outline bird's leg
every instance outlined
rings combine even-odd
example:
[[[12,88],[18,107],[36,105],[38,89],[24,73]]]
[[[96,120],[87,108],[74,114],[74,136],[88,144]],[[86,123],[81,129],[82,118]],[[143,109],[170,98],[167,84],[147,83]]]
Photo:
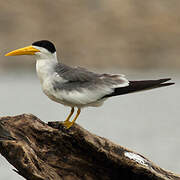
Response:
[[[80,114],[81,110],[82,109],[78,108],[77,113],[75,117],[72,121],[73,125]]]
[[[74,107],[72,107],[71,110],[70,114],[68,116],[64,122],[69,122],[69,120],[73,114],[74,112]]]
[[[73,120],[71,121],[73,122],[67,121],[65,121],[64,124],[68,130],[73,124],[74,124],[79,115],[81,111],[80,107],[79,109],[78,107],[77,113]]]
[[[69,125],[71,127],[72,122],[69,121],[69,120],[73,114],[74,112],[74,107],[72,107],[71,110],[70,114],[68,116],[64,122],[63,123],[63,124],[68,130]]]

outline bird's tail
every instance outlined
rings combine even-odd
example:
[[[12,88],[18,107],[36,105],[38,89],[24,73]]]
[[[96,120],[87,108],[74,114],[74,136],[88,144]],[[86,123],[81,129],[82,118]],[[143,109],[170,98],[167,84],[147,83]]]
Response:
[[[163,87],[175,84],[176,83],[164,83],[172,79],[168,78],[164,78],[166,79],[152,80],[135,81],[129,81],[129,86],[118,88],[115,89],[113,93],[110,94],[105,96],[106,97],[108,97],[120,95],[131,93],[139,91],[142,91],[156,88]]]

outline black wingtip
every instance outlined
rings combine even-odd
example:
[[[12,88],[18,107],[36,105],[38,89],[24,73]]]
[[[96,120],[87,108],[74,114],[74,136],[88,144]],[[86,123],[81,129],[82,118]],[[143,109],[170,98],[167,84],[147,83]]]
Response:
[[[159,82],[162,83],[166,82],[171,80],[171,78],[162,78],[164,79],[159,79]]]
[[[164,83],[171,80],[171,78],[162,78],[164,79],[159,79],[159,84],[160,88],[162,86],[168,86],[176,84],[174,82]]]
[[[118,88],[114,89],[114,92],[103,97],[104,99],[104,97],[108,97],[120,95],[136,92],[141,91],[153,89],[172,85],[176,84],[174,82],[170,82],[166,83],[166,82],[171,80],[171,78],[162,78],[164,79],[152,80],[147,80],[133,81],[129,81],[129,86]]]
[[[161,86],[168,86],[176,84],[173,82],[171,83],[162,83]]]

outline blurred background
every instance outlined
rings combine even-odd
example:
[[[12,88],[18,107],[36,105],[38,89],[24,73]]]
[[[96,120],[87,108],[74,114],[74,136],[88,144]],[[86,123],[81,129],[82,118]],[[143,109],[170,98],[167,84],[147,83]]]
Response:
[[[142,154],[161,167],[176,173],[180,173],[180,160],[179,156],[180,146],[180,130],[179,111],[180,107],[179,103],[180,95],[179,91],[180,85],[180,59],[180,0],[155,0],[147,1],[141,0],[137,1],[123,0],[80,0],[76,1],[72,0],[45,0],[31,1],[27,0],[15,1],[8,0],[4,1],[0,0],[1,9],[0,14],[0,102],[0,110],[1,116],[11,115],[15,115],[23,113],[31,113],[37,116],[44,121],[64,120],[70,109],[51,101],[42,93],[39,82],[36,76],[34,58],[28,56],[8,57],[4,57],[4,54],[12,50],[29,45],[35,41],[45,39],[51,40],[55,43],[59,59],[65,64],[73,66],[82,66],[97,72],[109,72],[125,74],[130,80],[145,79],[151,79],[171,77],[176,84],[175,86],[124,96],[112,98],[105,103],[103,107],[99,108],[89,108],[83,110],[77,122],[85,128],[92,132],[109,139],[119,144]],[[1,179],[5,180],[8,179],[18,180],[24,179],[12,171],[12,166],[0,155],[0,165]]]

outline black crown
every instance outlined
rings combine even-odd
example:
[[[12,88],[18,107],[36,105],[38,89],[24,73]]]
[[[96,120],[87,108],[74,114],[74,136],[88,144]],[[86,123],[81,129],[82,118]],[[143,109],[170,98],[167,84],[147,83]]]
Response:
[[[47,40],[40,40],[42,41],[37,41],[32,44],[32,45],[42,47],[46,49],[52,53],[56,52],[56,51],[55,47],[53,43]]]

